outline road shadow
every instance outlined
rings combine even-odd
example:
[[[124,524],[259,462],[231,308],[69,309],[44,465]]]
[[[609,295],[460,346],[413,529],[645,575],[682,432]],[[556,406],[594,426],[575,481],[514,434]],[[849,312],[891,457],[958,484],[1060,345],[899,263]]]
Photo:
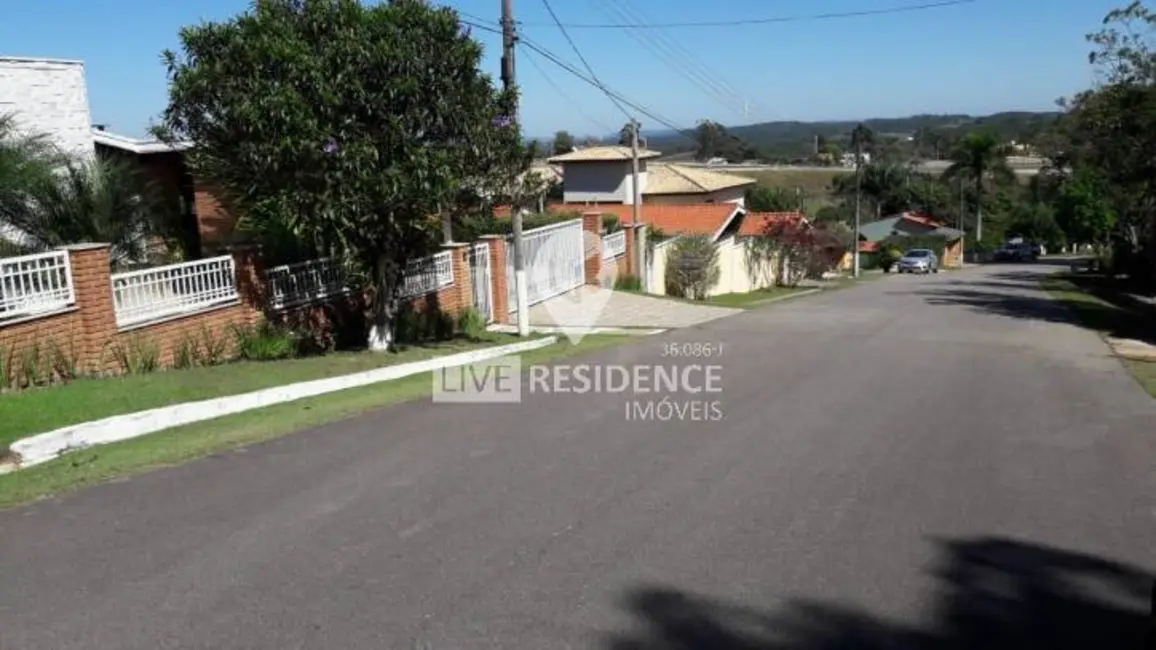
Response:
[[[624,605],[640,624],[636,633],[607,637],[604,647],[610,650],[964,650],[1023,650],[1036,647],[1052,650],[1126,649],[1154,650],[1156,642],[1150,635],[1153,575],[1142,569],[1082,554],[1002,538],[939,541],[942,561],[934,573],[940,584],[929,623],[913,627],[881,619],[865,611],[811,600],[793,600],[771,612],[659,586],[644,586],[627,594]]]
[[[1082,301],[1071,306],[1050,297],[1039,285],[1041,276],[1027,272],[1012,272],[990,276],[991,280],[971,282],[963,281],[951,281],[947,286],[929,287],[902,293],[920,296],[928,305],[949,305],[964,306],[981,313],[988,313],[1010,318],[1071,324],[1101,332],[1115,338],[1131,339],[1156,345],[1156,310],[1140,307],[1124,307],[1092,301]],[[1016,291],[1029,288],[1030,292]]]

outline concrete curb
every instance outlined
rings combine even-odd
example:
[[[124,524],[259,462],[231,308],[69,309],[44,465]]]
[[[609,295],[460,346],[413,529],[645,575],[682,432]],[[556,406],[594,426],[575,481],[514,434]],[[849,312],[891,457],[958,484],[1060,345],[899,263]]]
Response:
[[[775,297],[749,304],[747,308],[753,308],[801,297],[816,294],[825,290],[822,288],[814,288],[807,290],[796,292],[782,296]]]
[[[636,328],[611,326],[590,328],[578,326],[535,326],[531,325],[530,330],[535,333],[562,334],[566,335],[575,334],[585,335],[590,334],[602,334],[647,336],[664,333],[669,330],[662,328]],[[494,325],[489,328],[490,331],[505,333],[516,333],[517,329],[516,325]]]
[[[173,405],[73,425],[15,441],[9,448],[21,457],[17,469],[46,462],[70,451],[129,439],[175,427],[351,388],[392,380],[445,368],[542,348],[557,343],[559,338],[552,336],[537,340],[475,350],[336,377],[308,381],[235,395]]]

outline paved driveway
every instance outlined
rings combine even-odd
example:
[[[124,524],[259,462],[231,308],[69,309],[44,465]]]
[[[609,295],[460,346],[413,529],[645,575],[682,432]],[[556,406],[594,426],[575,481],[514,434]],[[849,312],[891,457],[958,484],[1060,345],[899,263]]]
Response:
[[[739,313],[743,310],[696,304],[628,292],[616,291],[585,285],[574,291],[551,299],[530,307],[531,324],[541,326],[563,326],[646,328],[670,329],[693,326]]]
[[[721,342],[721,419],[626,420],[624,402],[656,395],[526,394],[521,405],[408,405],[0,515],[0,646],[7,650],[292,648],[721,650],[1124,648],[1137,647],[1156,559],[1156,402],[1141,391],[1095,335],[1078,328],[1034,286],[1032,269],[1010,267],[880,281],[753,311],[600,352],[586,360],[606,364],[668,364],[665,342]]]

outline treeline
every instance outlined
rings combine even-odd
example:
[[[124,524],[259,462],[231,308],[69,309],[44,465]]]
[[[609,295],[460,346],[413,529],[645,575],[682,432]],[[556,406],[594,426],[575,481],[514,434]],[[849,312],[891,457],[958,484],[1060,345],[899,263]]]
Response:
[[[727,127],[714,122],[703,121],[691,132],[652,134],[647,137],[649,146],[666,154],[693,153],[697,159],[703,156],[703,124],[717,135],[721,141],[734,139],[734,146],[722,148],[721,157],[763,160],[769,162],[795,163],[816,162],[819,154],[840,154],[849,151],[851,132],[861,123],[847,121],[825,122],[771,122],[751,125]],[[982,131],[994,133],[1003,141],[1032,145],[1054,124],[1060,113],[1005,112],[983,117],[960,115],[919,115],[900,118],[871,119],[863,121],[863,125],[878,135],[878,146],[887,145],[885,154],[898,160],[922,159],[929,160],[944,158],[954,145],[970,133]]]

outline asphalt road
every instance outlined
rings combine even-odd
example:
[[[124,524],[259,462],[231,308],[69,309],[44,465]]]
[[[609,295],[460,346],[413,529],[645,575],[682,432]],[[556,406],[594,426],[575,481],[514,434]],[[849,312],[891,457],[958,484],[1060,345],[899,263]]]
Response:
[[[0,514],[0,646],[3,650],[309,648],[717,650],[875,648],[1138,648],[1156,561],[1156,408],[1095,335],[1078,327],[1034,285],[1038,267],[1000,267],[920,277],[900,276],[766,308],[595,354],[584,361],[608,364],[689,364],[662,356],[664,342],[720,343],[721,420],[626,421],[623,394],[527,395],[520,405],[443,405],[425,401]]]

